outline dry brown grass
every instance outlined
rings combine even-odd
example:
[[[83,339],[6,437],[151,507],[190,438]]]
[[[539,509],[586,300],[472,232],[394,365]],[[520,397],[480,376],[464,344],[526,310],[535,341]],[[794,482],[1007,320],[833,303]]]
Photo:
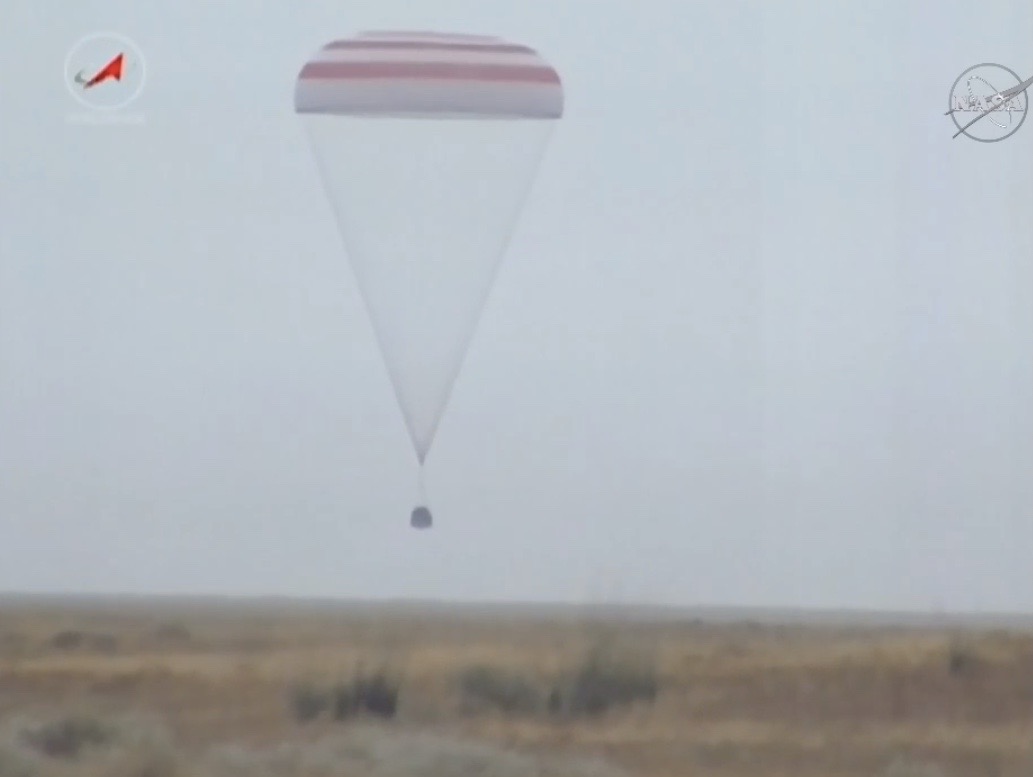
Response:
[[[825,628],[702,623],[607,623],[569,617],[363,607],[319,608],[302,605],[127,603],[88,606],[7,601],[0,610],[0,777],[194,777],[347,777],[592,775],[821,777],[1029,777],[1033,772],[1033,635],[1003,632]],[[397,710],[377,720],[363,700],[378,677],[397,690]],[[612,701],[623,694],[633,700],[598,713],[575,701],[601,695]],[[85,740],[78,753],[47,753],[43,741],[60,751],[68,737]],[[305,693],[325,702],[310,716],[297,714]],[[335,720],[334,703],[343,695],[351,706]]]

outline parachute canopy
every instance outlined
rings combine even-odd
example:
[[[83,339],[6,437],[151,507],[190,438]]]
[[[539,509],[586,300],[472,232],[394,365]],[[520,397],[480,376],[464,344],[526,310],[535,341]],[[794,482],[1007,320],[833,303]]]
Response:
[[[491,37],[429,33],[373,32],[326,44],[302,69],[296,85],[295,104],[297,113],[345,116],[409,116],[559,119],[563,111],[563,93],[559,75],[533,49]]]
[[[370,32],[326,44],[302,67],[295,86],[295,108],[309,134],[321,177],[421,466],[429,450],[494,279],[501,258],[555,124],[563,114],[564,96],[559,75],[533,49],[492,37],[424,32]]]

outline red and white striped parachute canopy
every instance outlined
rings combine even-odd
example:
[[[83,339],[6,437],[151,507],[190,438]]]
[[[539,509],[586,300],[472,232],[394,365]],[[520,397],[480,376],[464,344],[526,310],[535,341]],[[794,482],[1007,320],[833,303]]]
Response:
[[[563,90],[560,76],[534,49],[494,37],[426,32],[366,32],[349,39],[333,41],[322,47],[302,68],[295,86],[295,109],[297,113],[333,115],[553,119],[563,116]]]

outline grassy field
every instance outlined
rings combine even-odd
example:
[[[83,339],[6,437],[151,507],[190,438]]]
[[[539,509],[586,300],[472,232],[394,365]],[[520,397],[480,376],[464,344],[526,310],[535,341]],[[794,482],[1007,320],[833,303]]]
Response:
[[[9,598],[0,603],[0,777],[287,777],[460,777],[695,775],[787,777],[1013,777],[1033,775],[1033,633],[997,628],[813,625],[594,615],[588,611],[229,602],[115,601],[80,602]]]

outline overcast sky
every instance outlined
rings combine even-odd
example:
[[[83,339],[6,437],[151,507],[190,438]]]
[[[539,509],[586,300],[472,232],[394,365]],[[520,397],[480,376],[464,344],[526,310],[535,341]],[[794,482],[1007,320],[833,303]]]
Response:
[[[872,0],[850,4],[795,0],[485,2],[460,0],[150,2],[7,0],[0,43],[0,490],[0,590],[204,592],[853,607],[1033,610],[1033,128],[995,145],[956,139],[944,112],[951,83],[968,65],[994,61],[1030,75],[1033,6],[1021,0]],[[418,481],[415,456],[304,132],[292,109],[293,81],[303,61],[324,42],[366,29],[412,28],[495,34],[536,47],[564,77],[568,109],[549,146],[427,460],[427,488],[438,526],[426,533],[407,527]],[[108,29],[130,36],[144,51],[148,73],[137,125],[83,126],[61,76],[66,53],[80,36]]]

